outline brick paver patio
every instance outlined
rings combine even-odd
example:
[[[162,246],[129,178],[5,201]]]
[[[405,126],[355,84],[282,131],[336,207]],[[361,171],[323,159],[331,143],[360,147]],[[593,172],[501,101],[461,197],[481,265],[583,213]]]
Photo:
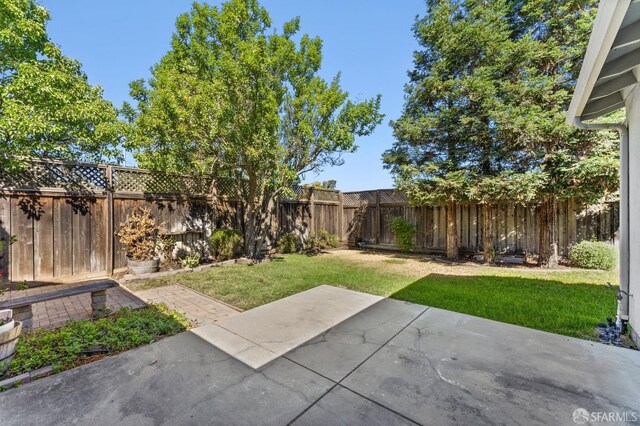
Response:
[[[76,320],[89,319],[92,317],[91,300],[91,293],[86,293],[81,295],[73,296],[35,304],[33,306],[33,328],[52,328],[60,327],[70,320]],[[137,297],[131,292],[124,288],[114,288],[107,291],[107,306],[111,311],[116,311],[124,307],[136,308],[144,306],[146,303],[141,298]],[[13,298],[18,298],[43,293],[76,285],[77,283],[70,284],[48,285],[15,292]],[[8,294],[0,296],[0,300],[4,300],[8,298]]]
[[[163,303],[176,310],[183,313],[195,326],[208,324],[235,314],[240,311],[181,285],[169,285],[133,293],[124,287],[113,288],[107,291],[107,306],[111,311],[116,311],[124,307],[138,308],[150,303]],[[55,328],[63,326],[67,321],[88,319],[92,318],[91,299],[91,293],[74,296],[33,304],[33,329],[42,328]],[[76,285],[77,283],[50,285],[32,288],[14,293],[13,298],[35,295]],[[10,296],[7,294],[0,296],[0,300],[5,300]]]
[[[150,303],[163,303],[172,308],[182,313],[195,325],[202,325],[212,323],[232,315],[239,313],[240,311],[186,287],[175,284],[135,292],[136,296],[140,297]]]

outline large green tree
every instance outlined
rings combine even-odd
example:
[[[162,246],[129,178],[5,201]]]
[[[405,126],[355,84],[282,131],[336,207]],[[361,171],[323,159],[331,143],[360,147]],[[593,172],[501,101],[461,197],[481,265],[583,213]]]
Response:
[[[597,0],[532,0],[514,3],[510,16],[513,23],[513,37],[518,43],[520,54],[512,56],[513,71],[504,82],[500,97],[505,106],[494,113],[502,137],[513,150],[521,153],[522,163],[528,170],[540,172],[545,179],[537,194],[539,229],[539,265],[553,267],[558,264],[558,201],[573,197],[586,202],[591,202],[618,190],[618,144],[616,136],[611,133],[586,132],[566,125],[565,116],[581,66],[596,10]]]
[[[132,97],[137,100],[136,108],[125,106],[135,130],[129,142],[141,166],[165,170],[211,173],[230,187],[230,195],[241,201],[246,255],[257,256],[272,232],[270,225],[276,200],[306,173],[341,163],[341,153],[356,151],[355,137],[369,135],[382,119],[379,96],[360,102],[350,101],[340,86],[339,75],[329,82],[318,76],[322,58],[322,40],[299,34],[299,18],[287,22],[281,32],[273,31],[267,11],[254,0],[231,0],[218,7],[195,3],[191,11],[178,17],[171,49],[153,69],[151,80],[132,82]]]
[[[572,196],[592,201],[617,188],[616,146],[611,137],[582,132],[565,125],[564,115],[587,42],[595,0],[531,1],[427,0],[427,15],[415,22],[414,31],[422,49],[414,54],[415,69],[409,72],[410,82],[407,86],[407,101],[401,118],[392,123],[396,140],[392,149],[385,154],[384,160],[394,173],[401,188],[415,188],[411,193],[420,194],[423,188],[443,188],[442,181],[453,179],[451,188],[464,190],[449,193],[449,202],[472,200],[486,205],[508,201],[539,202],[540,240],[540,263],[551,266],[557,264],[557,200]],[[485,213],[483,224],[485,258],[490,252],[490,221]],[[465,176],[467,183],[463,188],[459,183],[460,176]]]
[[[88,83],[79,63],[63,55],[58,47],[48,39],[45,25],[49,19],[49,13],[33,0],[3,0],[0,4],[0,167],[6,169],[17,165],[16,157],[27,156],[45,158],[93,160],[113,160],[119,157],[123,125],[117,118],[117,112],[111,103],[103,99],[101,89]]]
[[[422,48],[414,54],[414,68],[409,74],[410,82],[406,87],[407,99],[401,118],[391,123],[396,139],[393,147],[384,154],[384,163],[395,175],[398,187],[406,192],[412,204],[447,204],[447,258],[458,257],[456,218],[456,203],[469,200],[469,191],[475,181],[488,177],[493,178],[511,167],[515,157],[498,137],[493,112],[499,105],[500,82],[509,71],[508,51],[514,51],[514,42],[510,40],[510,23],[503,18],[509,13],[508,1],[498,0],[485,7],[484,2],[437,1],[428,0],[426,15],[415,22],[413,31]],[[489,231],[485,228],[484,237],[489,237]]]

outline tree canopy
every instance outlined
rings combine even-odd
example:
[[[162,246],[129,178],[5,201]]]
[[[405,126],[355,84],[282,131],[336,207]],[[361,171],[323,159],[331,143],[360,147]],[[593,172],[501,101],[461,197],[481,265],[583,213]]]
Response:
[[[137,102],[136,108],[126,105],[125,109],[134,127],[133,135],[129,142],[141,166],[164,170],[193,171],[212,174],[227,181],[231,188],[231,195],[243,203],[246,254],[254,256],[265,240],[276,197],[287,193],[300,176],[327,166],[341,163],[341,153],[356,151],[355,137],[369,135],[381,121],[380,96],[359,102],[348,100],[348,93],[341,89],[339,74],[328,82],[318,75],[322,59],[322,40],[299,34],[300,20],[296,18],[286,23],[280,32],[272,30],[269,13],[254,0],[231,0],[218,7],[194,2],[191,11],[178,17],[170,51],[153,68],[149,82],[136,81],[131,84],[131,94]]]
[[[618,189],[618,148],[615,135],[581,131],[565,124],[565,113],[579,71],[595,12],[596,0],[535,0],[526,2],[505,0],[488,2],[480,0],[427,0],[426,14],[417,20],[412,29],[422,49],[414,53],[414,69],[409,72],[406,103],[401,117],[392,123],[395,139],[393,147],[384,154],[383,161],[395,176],[398,187],[405,190],[416,204],[473,200],[483,203],[495,203],[507,201],[549,203],[561,198],[576,197],[591,202]],[[550,224],[542,233],[552,230]]]
[[[19,156],[95,161],[116,160],[120,157],[119,147],[125,126],[118,119],[117,111],[111,103],[103,99],[101,88],[90,85],[78,62],[63,55],[59,47],[49,40],[46,30],[46,24],[49,19],[49,13],[33,0],[3,0],[0,4],[0,166],[6,168],[16,165],[15,158]]]

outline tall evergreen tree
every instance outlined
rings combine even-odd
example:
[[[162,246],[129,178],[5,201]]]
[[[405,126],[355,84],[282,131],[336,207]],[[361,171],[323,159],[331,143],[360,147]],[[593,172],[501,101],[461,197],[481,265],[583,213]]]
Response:
[[[414,54],[414,69],[409,73],[410,83],[406,86],[407,98],[402,117],[391,123],[396,139],[393,147],[384,154],[383,161],[395,176],[398,187],[406,192],[413,204],[447,204],[447,257],[454,258],[458,256],[456,221],[456,203],[467,200],[472,183],[482,177],[492,177],[510,168],[513,155],[498,137],[493,112],[500,102],[498,94],[501,81],[510,70],[506,52],[514,49],[509,22],[504,19],[509,13],[509,3],[501,0],[492,2],[490,8],[482,1],[448,1],[428,0],[426,15],[415,23],[413,30],[422,48]]]
[[[466,193],[450,193],[450,201],[471,199],[488,205],[506,200],[539,202],[540,240],[540,263],[549,266],[557,265],[557,200],[568,196],[578,196],[591,201],[617,188],[616,146],[611,137],[582,132],[566,126],[564,115],[586,46],[591,22],[595,13],[592,0],[532,1],[428,0],[426,16],[415,23],[414,31],[423,49],[415,54],[415,68],[410,74],[407,100],[402,117],[393,124],[396,138],[394,146],[383,159],[396,175],[399,187],[413,189],[412,193],[421,194],[421,188],[437,187],[437,181],[461,173],[468,178]],[[484,227],[485,259],[490,245],[489,219],[485,214]],[[589,184],[589,176],[595,176],[596,185]]]

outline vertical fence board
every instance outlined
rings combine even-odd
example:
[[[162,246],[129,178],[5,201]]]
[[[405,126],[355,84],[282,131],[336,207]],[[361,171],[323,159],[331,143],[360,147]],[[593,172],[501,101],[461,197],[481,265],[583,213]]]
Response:
[[[0,196],[0,241],[4,242],[0,248],[0,283],[10,280],[10,247],[9,245],[11,233],[11,204],[10,197]]]
[[[53,242],[54,238],[53,219],[53,198],[40,198],[39,202],[41,206],[41,212],[34,219],[34,279],[45,279],[53,276],[54,272],[54,247]]]
[[[446,206],[439,206],[440,213],[439,218],[439,234],[440,232],[439,240],[439,244],[438,249],[446,249],[447,233],[447,219]]]
[[[33,249],[33,199],[29,197],[11,198],[11,233],[15,235],[16,241],[11,247],[11,281],[34,280]]]
[[[54,277],[59,277],[68,276],[73,274],[73,253],[72,248],[74,232],[73,229],[73,214],[71,205],[65,202],[66,200],[62,198],[55,198],[53,207],[54,225]]]
[[[90,212],[76,208],[73,212],[73,227],[74,231],[73,248],[73,274],[80,274],[90,272],[91,244],[91,217]]]
[[[106,248],[106,241],[109,237],[106,230],[107,220],[106,216],[105,201],[104,199],[98,199],[92,206],[91,210],[93,227],[92,240],[93,249],[91,252],[91,259],[90,266],[91,272],[97,272],[106,270],[106,250],[100,250],[100,248]]]

